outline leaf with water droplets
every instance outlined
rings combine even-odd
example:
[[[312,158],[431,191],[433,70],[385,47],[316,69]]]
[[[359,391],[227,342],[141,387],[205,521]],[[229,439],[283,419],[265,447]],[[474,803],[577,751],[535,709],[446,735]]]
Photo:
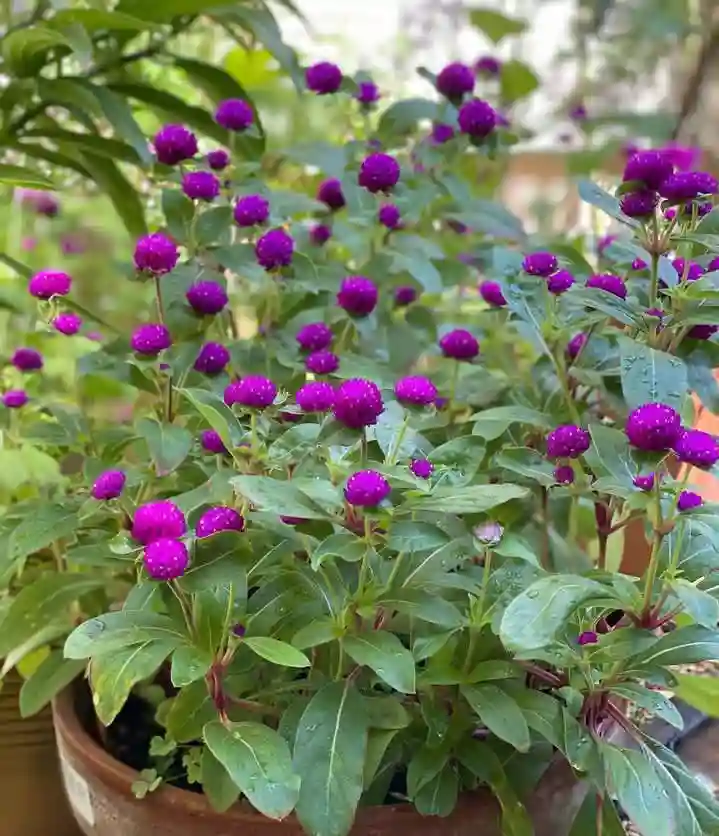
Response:
[[[645,403],[664,403],[680,411],[688,392],[687,370],[683,360],[665,352],[659,351],[627,337],[620,337],[618,341],[621,355],[620,366],[622,389],[628,408],[633,409]]]
[[[343,642],[346,651],[354,661],[361,665],[365,665],[373,669],[377,675],[391,687],[399,692],[410,694],[415,693],[415,663],[412,654],[394,634],[379,630],[355,636],[346,636]]]

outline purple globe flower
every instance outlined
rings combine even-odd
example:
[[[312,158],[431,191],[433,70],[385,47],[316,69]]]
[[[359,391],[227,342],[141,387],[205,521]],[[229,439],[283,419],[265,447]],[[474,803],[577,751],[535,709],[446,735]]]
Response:
[[[363,276],[348,276],[342,282],[337,295],[337,304],[354,317],[363,317],[369,315],[377,305],[378,297],[378,289],[374,282]]]
[[[178,506],[169,500],[157,500],[140,505],[135,512],[131,534],[133,538],[140,543],[145,544],[161,539],[182,537],[186,531],[186,521],[183,513]]]
[[[381,97],[377,85],[371,81],[361,81],[358,85],[358,89],[355,98],[359,103],[365,107],[369,107],[377,102]]]
[[[239,381],[235,381],[227,386],[224,393],[225,403],[229,406],[236,404],[249,408],[258,409],[263,409],[271,406],[277,395],[277,387],[269,378],[257,375],[247,375]]]
[[[501,307],[506,306],[507,302],[502,292],[501,285],[496,282],[487,280],[481,282],[478,288],[479,293],[482,299],[489,305],[493,307]]]
[[[603,236],[602,236],[597,240],[596,247],[597,253],[602,257],[606,251],[618,238],[618,236],[613,234],[608,234]]]
[[[319,381],[313,381],[305,384],[296,392],[296,401],[299,407],[306,413],[325,413],[330,411],[334,403],[335,393],[334,387],[330,383]]]
[[[14,352],[11,358],[11,364],[20,371],[25,372],[37,371],[43,369],[43,358],[39,351],[31,348],[17,348]]]
[[[327,61],[317,63],[307,68],[305,72],[305,78],[308,89],[319,95],[333,94],[340,89],[343,79],[343,75],[341,69],[335,64]]]
[[[646,451],[662,451],[671,449],[677,441],[682,431],[681,419],[679,413],[669,405],[658,403],[647,403],[636,408],[628,415],[625,431],[630,444],[638,449]]]
[[[718,189],[717,179],[705,172],[679,172],[667,177],[658,189],[663,198],[676,202],[695,199],[701,195],[716,194]]]
[[[258,263],[268,271],[277,269],[291,264],[295,246],[294,239],[282,229],[272,229],[262,235],[255,244],[255,254]]]
[[[639,271],[644,270],[648,268],[648,264],[644,259],[640,258],[636,258],[632,261],[631,268],[634,271]]]
[[[696,281],[705,274],[705,270],[698,263],[691,261],[687,264],[687,262],[684,258],[679,257],[672,259],[672,264],[680,279],[688,281]]]
[[[455,137],[455,130],[453,126],[445,123],[435,123],[432,128],[430,138],[433,144],[439,145],[447,143]]]
[[[696,325],[691,328],[687,334],[687,336],[693,339],[706,340],[711,339],[719,330],[719,326],[715,325]]]
[[[587,451],[591,445],[591,439],[589,433],[581,427],[574,425],[560,425],[549,433],[546,440],[548,458],[552,459],[563,458],[577,458]]]
[[[625,283],[620,277],[612,274],[597,274],[589,277],[586,282],[586,287],[599,289],[612,294],[622,299],[626,299],[627,291]]]
[[[587,341],[587,335],[580,332],[570,339],[566,348],[566,353],[569,359],[573,360],[577,358],[577,357],[583,349]]]
[[[554,469],[554,477],[556,482],[561,485],[568,485],[573,483],[575,479],[574,469],[569,465],[560,465]]]
[[[305,360],[305,366],[308,371],[317,375],[323,375],[335,373],[339,367],[340,363],[339,357],[335,354],[328,350],[323,349],[310,353]]]
[[[384,405],[379,387],[371,381],[360,378],[354,378],[343,382],[336,391],[332,412],[338,421],[353,429],[358,429],[375,424],[379,416],[384,410]]]
[[[645,218],[653,215],[659,200],[659,196],[655,191],[649,190],[640,190],[642,191],[631,192],[623,195],[620,202],[621,211],[630,218]]]
[[[525,256],[522,263],[522,267],[525,272],[531,275],[544,277],[548,277],[557,270],[558,264],[557,258],[554,254],[547,252],[535,252]]]
[[[358,184],[372,193],[388,192],[398,183],[400,176],[400,167],[396,159],[388,154],[380,153],[373,153],[366,157],[361,164],[358,176]]]
[[[230,361],[230,354],[228,350],[224,345],[214,342],[208,342],[202,346],[194,363],[193,368],[197,371],[210,376],[218,374],[222,372]]]
[[[411,286],[400,286],[395,289],[394,294],[394,298],[395,304],[399,307],[404,307],[413,303],[417,298],[417,292],[415,288]]]
[[[677,508],[681,512],[689,511],[695,508],[701,507],[703,504],[703,500],[701,496],[694,492],[685,490],[680,493],[677,504]]]
[[[436,81],[437,90],[444,96],[452,101],[461,100],[464,95],[473,91],[475,84],[475,77],[472,69],[468,66],[460,62],[454,62],[447,65],[441,70],[437,76]]]
[[[72,281],[71,277],[65,272],[48,270],[41,271],[32,276],[28,285],[28,291],[33,297],[44,300],[48,300],[54,296],[65,296],[70,292]]]
[[[476,338],[468,331],[464,329],[456,329],[449,332],[442,337],[439,342],[440,349],[445,357],[463,361],[471,360],[479,354],[479,344]]]
[[[332,229],[328,225],[319,223],[312,226],[309,231],[309,237],[311,242],[316,246],[322,246],[332,237]]]
[[[82,318],[78,315],[72,312],[64,312],[57,315],[52,321],[53,327],[59,332],[68,336],[78,333],[82,325]]]
[[[599,639],[598,634],[593,631],[585,631],[578,636],[577,640],[577,644],[581,646],[591,645],[598,643]]]
[[[217,198],[220,192],[220,183],[217,177],[210,172],[204,171],[187,172],[182,179],[182,190],[187,197],[193,200],[198,200],[210,202]]]
[[[221,312],[225,308],[229,301],[226,290],[219,284],[213,281],[198,281],[189,288],[186,293],[186,298],[189,304],[195,312],[200,315],[214,315]]]
[[[423,479],[429,479],[434,471],[434,465],[427,459],[412,459],[409,467],[414,476]]]
[[[168,124],[159,130],[155,136],[153,142],[156,157],[159,162],[165,165],[173,166],[179,163],[193,158],[198,152],[197,140],[194,134],[182,125],[176,124]]]
[[[164,324],[157,323],[149,323],[137,327],[133,332],[131,338],[131,347],[136,353],[147,356],[158,356],[162,350],[168,349],[172,345],[172,341],[170,333]]]
[[[335,178],[331,178],[325,180],[320,183],[316,196],[317,200],[325,204],[332,210],[336,211],[342,209],[346,203],[340,180]]]
[[[223,455],[228,453],[228,451],[218,432],[212,429],[207,429],[202,432],[200,438],[201,447],[207,452],[219,455]]]
[[[280,515],[280,520],[287,525],[293,526],[300,525],[307,521],[305,518],[302,518],[284,515]]]
[[[99,475],[92,485],[91,492],[92,497],[97,500],[102,501],[114,499],[120,496],[124,490],[126,479],[126,475],[124,471],[115,469],[105,471]]]
[[[458,121],[461,132],[466,134],[475,139],[483,139],[493,132],[497,124],[498,119],[497,114],[490,104],[483,100],[477,98],[473,98],[464,103],[459,110]]]
[[[362,507],[376,507],[390,494],[391,490],[389,483],[379,472],[372,470],[365,470],[354,473],[347,481],[344,491],[345,500],[351,505]]]
[[[654,472],[646,475],[638,475],[633,478],[633,482],[634,486],[643,491],[648,492],[653,490],[656,476]]]
[[[719,458],[719,446],[713,436],[700,430],[685,430],[678,438],[673,448],[678,460],[698,468],[707,470],[712,468]]]
[[[475,62],[474,69],[478,75],[493,76],[498,76],[501,72],[501,61],[493,56],[486,55],[488,56],[482,56]]]
[[[550,293],[556,295],[560,295],[570,289],[575,284],[575,279],[570,271],[562,269],[547,277],[547,287]]]
[[[677,214],[677,209],[672,207],[665,210],[663,213],[664,218],[668,221],[672,221],[676,218]]]
[[[215,120],[217,124],[226,129],[233,132],[242,132],[248,129],[252,124],[254,120],[254,113],[250,104],[241,99],[228,99],[219,103],[215,113]]]
[[[29,400],[27,393],[23,390],[14,389],[16,390],[9,390],[2,395],[2,402],[5,407],[14,409],[16,408],[20,408],[27,404]]]
[[[429,378],[422,376],[409,376],[400,379],[395,383],[394,392],[397,399],[400,403],[406,406],[427,406],[434,403],[438,393],[435,385]]]
[[[173,270],[178,262],[179,252],[174,241],[162,233],[157,232],[143,237],[137,241],[134,254],[135,269],[157,275],[163,275]]]
[[[230,157],[227,151],[223,149],[217,149],[207,153],[206,160],[209,168],[215,171],[223,171],[230,163]]]
[[[707,267],[707,272],[719,271],[719,255],[710,261]]]
[[[189,563],[189,554],[186,546],[182,541],[169,538],[161,538],[148,543],[143,550],[143,562],[148,575],[155,580],[169,581],[182,576],[185,572]]]
[[[332,342],[334,336],[331,328],[321,321],[304,325],[297,333],[295,338],[300,347],[303,351],[318,351],[327,348]]]
[[[659,190],[664,181],[674,173],[672,164],[665,155],[657,151],[639,151],[628,158],[623,175],[623,182],[636,181],[641,182],[647,190]]]
[[[397,229],[401,224],[401,215],[398,207],[393,204],[383,204],[378,211],[378,220],[380,224],[391,230]]]
[[[223,531],[235,531],[242,532],[245,527],[245,521],[243,516],[234,509],[226,506],[216,506],[209,509],[202,514],[197,522],[195,529],[195,533],[198,538],[205,538]]]
[[[251,194],[239,198],[234,207],[233,212],[234,221],[239,227],[246,228],[263,224],[268,220],[270,213],[270,205],[267,199],[259,194]]]

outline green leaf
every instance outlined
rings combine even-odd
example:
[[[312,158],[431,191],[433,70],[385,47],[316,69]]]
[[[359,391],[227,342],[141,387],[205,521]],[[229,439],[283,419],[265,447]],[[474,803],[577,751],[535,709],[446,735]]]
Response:
[[[202,783],[203,792],[207,797],[213,809],[219,813],[224,813],[237,801],[240,793],[239,789],[225,768],[206,746],[202,751],[201,761]]]
[[[309,497],[289,482],[263,476],[253,476],[247,475],[234,477],[230,481],[240,495],[248,500],[260,510],[276,513],[280,515],[309,519],[326,519],[328,514],[316,506]]]
[[[677,697],[710,717],[719,717],[719,678],[686,674],[675,672],[673,674],[678,683],[674,690]]]
[[[719,602],[715,597],[684,578],[677,578],[671,582],[672,591],[682,604],[687,613],[699,624],[708,628],[714,628],[719,621]]]
[[[500,79],[500,85],[502,100],[509,103],[513,103],[529,95],[539,87],[539,80],[536,75],[526,63],[513,59],[502,63]]]
[[[22,187],[38,189],[51,190],[55,188],[55,184],[43,174],[23,166],[7,164],[0,164],[0,183],[11,185],[17,187]]]
[[[574,286],[566,298],[573,303],[602,313],[624,324],[634,326],[640,325],[643,320],[626,301],[612,294],[600,289]]]
[[[74,24],[79,24],[91,33],[97,30],[116,30],[141,31],[149,29],[147,22],[137,17],[101,9],[74,8],[76,9],[61,9],[55,12],[48,25],[57,29]]]
[[[437,526],[429,523],[408,521],[398,521],[391,526],[387,543],[389,548],[397,552],[407,551],[413,553],[428,551],[433,551],[446,545],[451,541],[450,536]]]
[[[618,337],[621,356],[620,364],[622,389],[629,410],[633,409],[645,403],[665,403],[681,411],[688,390],[687,371],[684,362],[678,357],[655,349],[626,337]]]
[[[163,23],[169,22],[180,16],[202,14],[224,5],[233,5],[238,0],[155,0],[150,4],[140,0],[120,0],[114,11],[148,21]]]
[[[81,152],[87,151],[99,157],[110,159],[137,165],[141,163],[142,159],[131,145],[117,139],[109,138],[93,133],[67,130],[57,127],[49,127],[31,131],[27,131],[25,135],[32,138],[37,137],[43,137],[54,143],[61,149],[65,148]]]
[[[488,8],[472,8],[469,13],[470,23],[488,37],[493,43],[498,44],[507,36],[520,34],[527,29],[527,21],[510,17]]]
[[[331,836],[347,836],[352,825],[363,788],[365,754],[368,732],[368,719],[364,702],[350,680],[328,684],[315,694],[301,717],[294,746],[294,766],[302,781],[296,812],[301,824],[308,832]]]
[[[168,644],[175,647],[188,641],[183,626],[176,624],[170,617],[145,610],[111,612],[88,620],[79,626],[69,635],[64,647],[65,658],[82,659],[89,658],[96,653],[105,653],[135,644],[141,644],[151,640]],[[74,576],[59,576],[66,578]]]
[[[378,676],[392,688],[402,693],[411,694],[416,692],[414,658],[408,649],[404,647],[397,636],[385,631],[378,630],[354,636],[346,636],[343,640],[344,647],[349,656],[357,663],[372,668]]]
[[[459,777],[456,769],[451,763],[446,763],[440,771],[428,782],[422,788],[414,797],[413,801],[417,812],[424,816],[433,816],[446,817],[450,815],[456,806],[459,788]]]
[[[671,700],[660,692],[635,683],[627,683],[612,687],[612,692],[628,700],[645,709],[680,730],[684,727],[684,722],[680,713]]]
[[[243,640],[243,644],[247,646],[259,656],[275,664],[285,667],[301,668],[310,666],[311,662],[304,653],[287,643],[268,637],[248,637]]]
[[[28,717],[36,714],[48,705],[55,696],[79,676],[85,668],[85,660],[65,660],[61,651],[52,651],[26,681],[22,685],[19,697],[19,709],[22,717]]]
[[[235,723],[228,727],[217,720],[204,726],[203,735],[206,745],[253,807],[269,818],[280,820],[286,817],[296,805],[300,788],[300,775],[294,772],[290,751],[286,742],[276,731],[259,723],[249,722]]]
[[[608,193],[596,184],[589,180],[583,179],[578,179],[577,184],[578,192],[581,199],[585,202],[597,207],[605,213],[624,224],[630,226],[638,226],[638,222],[629,218],[621,212],[619,200]]]
[[[476,413],[471,417],[474,421],[472,433],[478,435],[487,440],[493,440],[498,438],[502,435],[514,424],[525,424],[531,427],[543,429],[551,429],[553,425],[549,417],[535,410],[517,405],[492,408]]]
[[[200,680],[186,686],[173,698],[168,712],[164,719],[164,724],[169,735],[180,744],[199,739],[205,724],[216,718],[217,712],[213,702],[209,696],[206,681]]]
[[[631,457],[630,449],[625,435],[622,431],[599,424],[590,424],[589,429],[592,440],[592,446],[585,456],[587,462],[598,477],[609,476],[619,484],[633,489],[633,479],[638,470]]]
[[[176,687],[183,687],[204,677],[211,665],[213,660],[211,653],[205,649],[183,644],[173,652],[171,662],[171,682]]]
[[[400,507],[404,511],[432,511],[438,513],[450,513],[458,515],[463,514],[482,513],[512,500],[526,497],[530,493],[527,488],[510,484],[494,484],[490,485],[475,485],[462,488],[439,488],[434,491],[431,496],[410,500]]]
[[[194,439],[191,433],[185,428],[171,424],[162,424],[152,419],[141,419],[137,425],[138,432],[145,440],[158,477],[166,476],[178,468],[186,458],[192,447]]]
[[[547,487],[556,484],[553,465],[542,455],[538,451],[531,448],[505,447],[494,459],[494,463],[498,467],[529,479]]]
[[[20,77],[32,75],[38,71],[44,64],[49,50],[59,47],[64,47],[66,51],[72,48],[65,35],[47,26],[37,24],[30,27],[19,28],[4,35],[1,47],[3,60],[12,73]]]
[[[518,750],[524,752],[528,751],[530,746],[530,735],[527,723],[520,709],[508,694],[496,685],[487,684],[475,686],[461,685],[460,691],[485,726],[494,734],[511,745]]]
[[[716,630],[696,625],[682,627],[664,635],[647,650],[628,659],[627,666],[633,668],[639,665],[643,667],[650,666],[663,666],[689,664],[719,658],[719,635]]]
[[[389,137],[412,132],[420,121],[432,121],[438,118],[438,106],[436,102],[425,98],[410,98],[392,104],[381,114],[378,127],[378,134]]]
[[[231,452],[237,444],[241,433],[237,417],[221,398],[209,392],[199,389],[181,389],[181,393],[187,398],[212,428],[218,433],[226,448]]]
[[[131,237],[136,238],[147,233],[147,229],[142,202],[134,188],[115,163],[110,160],[92,153],[83,152],[81,156],[82,164],[88,171],[95,182],[111,201]]]

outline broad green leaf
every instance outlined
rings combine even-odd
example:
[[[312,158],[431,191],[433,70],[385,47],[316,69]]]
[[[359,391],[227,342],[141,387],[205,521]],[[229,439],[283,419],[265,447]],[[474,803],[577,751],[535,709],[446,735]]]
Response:
[[[201,761],[202,783],[203,792],[207,797],[210,804],[215,812],[224,813],[239,799],[240,791],[226,769],[207,747],[203,747]]]
[[[145,610],[111,612],[88,620],[80,625],[68,636],[64,648],[64,657],[72,659],[86,659],[97,653],[105,653],[134,644],[141,644],[151,640],[171,645],[175,647],[187,642],[184,625],[178,625],[170,617]],[[83,577],[64,575],[59,578],[66,578]]]
[[[53,28],[61,30],[63,27],[78,23],[89,32],[100,30],[117,30],[142,31],[150,28],[145,20],[125,14],[94,8],[77,8],[73,9],[61,9],[55,12],[52,18],[47,24]]]
[[[26,136],[33,137],[42,137],[56,144],[60,148],[73,149],[82,153],[86,151],[99,157],[137,165],[142,162],[141,158],[133,147],[125,142],[117,139],[105,137],[93,133],[67,130],[57,127],[49,127],[26,132]]]
[[[711,629],[698,625],[693,625],[676,629],[664,635],[647,650],[630,658],[627,665],[633,669],[637,666],[662,666],[688,664],[710,660],[719,659],[719,635],[715,629]]]
[[[681,714],[670,699],[665,696],[660,692],[635,683],[627,683],[612,687],[612,692],[632,702],[660,718],[671,725],[681,730],[684,724]]]
[[[686,365],[689,388],[696,393],[704,407],[713,413],[719,413],[719,384],[714,375],[714,368],[715,362],[702,345],[683,358]]]
[[[708,628],[715,628],[719,620],[719,602],[715,597],[684,578],[677,578],[671,582],[672,591],[683,605],[686,612],[699,624]]]
[[[350,657],[359,664],[371,667],[379,677],[391,687],[399,692],[409,694],[415,693],[415,662],[411,653],[394,634],[380,630],[347,636],[343,640],[343,646]]]
[[[237,445],[241,432],[237,418],[229,407],[225,405],[222,399],[212,393],[199,389],[184,389],[180,390],[207,422],[220,436],[226,448],[230,451]]]
[[[589,429],[592,440],[592,446],[585,456],[588,463],[597,476],[609,476],[620,485],[624,485],[628,488],[633,488],[633,479],[638,470],[631,457],[630,449],[625,435],[622,431],[599,424],[590,424]]]
[[[719,678],[673,672],[678,684],[674,689],[677,696],[682,700],[710,717],[719,717]]]
[[[205,725],[217,717],[217,712],[213,702],[210,698],[205,680],[200,680],[183,687],[172,700],[168,711],[163,720],[165,726],[169,735],[180,744],[199,739],[202,734],[202,730]]]
[[[1,48],[3,60],[12,73],[20,77],[32,75],[40,69],[47,59],[47,54],[51,49],[64,47],[66,51],[72,48],[68,38],[62,33],[55,30],[48,26],[36,24],[30,27],[18,28],[4,35]]]
[[[445,545],[450,542],[450,536],[437,526],[426,522],[398,521],[391,526],[388,539],[388,547],[397,552],[407,551],[413,553],[432,551]]]
[[[539,87],[539,79],[529,66],[525,63],[514,59],[502,63],[500,79],[500,85],[502,100],[509,103],[513,103],[529,95]]]
[[[446,763],[440,771],[428,782],[422,788],[412,799],[418,813],[425,816],[447,817],[452,813],[456,805],[459,789],[459,778],[456,767],[450,763]]]
[[[171,660],[171,680],[173,685],[180,688],[185,686],[204,677],[212,664],[212,654],[204,649],[188,645],[182,645],[173,652]]]
[[[22,717],[28,717],[37,713],[47,706],[54,697],[80,675],[85,667],[85,660],[65,660],[61,651],[53,651],[23,684],[20,691],[19,700],[20,713]]]
[[[413,131],[416,127],[418,122],[435,120],[438,115],[438,106],[436,102],[428,99],[420,98],[410,98],[392,104],[381,114],[378,129],[378,134],[386,136],[397,136]]]
[[[525,752],[529,750],[530,744],[529,728],[521,711],[517,705],[507,693],[497,686],[488,684],[472,686],[464,685],[460,687],[460,691],[485,726],[494,734],[520,751]]]
[[[465,488],[439,488],[434,491],[431,496],[410,500],[400,508],[404,511],[432,511],[438,513],[467,514],[485,512],[514,499],[520,499],[526,497],[529,493],[528,489],[517,485],[508,484],[473,485]]]
[[[493,440],[500,437],[514,424],[525,424],[531,427],[543,429],[550,429],[553,425],[549,417],[535,410],[517,405],[492,408],[476,413],[472,416],[474,423],[472,431],[474,435],[478,435],[487,440]]]
[[[237,0],[155,0],[150,4],[140,0],[120,0],[114,11],[124,14],[133,16],[142,20],[163,23],[169,22],[178,17],[185,15],[196,15],[206,13],[216,8],[234,4]]]
[[[624,324],[636,327],[642,323],[643,318],[624,300],[612,294],[597,288],[577,287],[576,285],[570,291],[566,298],[573,304],[577,304],[589,309],[598,311]]]
[[[470,435],[453,439],[435,448],[428,457],[435,467],[449,468],[453,470],[452,478],[457,485],[460,478],[463,484],[473,480],[479,469],[486,452],[486,446],[483,440],[474,435]]]
[[[615,806],[609,797],[602,798],[596,793],[588,792],[580,810],[574,820],[569,836],[626,836],[626,832]],[[598,803],[602,805],[601,816],[601,830],[598,830],[598,816],[597,807]]]
[[[531,448],[515,447],[505,447],[494,459],[494,463],[498,467],[529,479],[547,487],[557,484],[554,474],[554,466],[542,455],[538,451]]]
[[[627,405],[630,410],[646,403],[664,403],[681,410],[688,390],[687,371],[684,362],[678,357],[652,348],[627,337],[620,337],[618,341],[621,354],[621,375],[622,389]]]
[[[210,751],[226,770],[236,785],[254,807],[268,818],[281,820],[291,813],[297,802],[300,788],[300,775],[294,771],[289,747],[283,738],[271,728],[254,722],[242,722],[226,726],[218,721],[207,723],[203,731],[203,738]]]
[[[81,156],[82,165],[88,170],[92,178],[113,204],[131,237],[135,238],[147,233],[147,229],[142,202],[134,188],[115,163],[110,160],[93,153],[83,152]]]
[[[248,637],[243,640],[243,644],[247,646],[259,656],[275,664],[285,667],[301,668],[310,666],[311,662],[305,654],[290,644],[268,637]]]
[[[336,640],[338,631],[333,621],[329,618],[324,619],[315,619],[298,630],[292,638],[292,645],[301,650],[308,648],[314,647]]]
[[[605,213],[624,224],[630,226],[638,226],[637,221],[629,218],[621,212],[619,200],[591,181],[584,179],[578,179],[577,184],[578,192],[581,199],[585,202],[597,207]]]
[[[230,480],[238,493],[249,501],[260,510],[277,513],[281,515],[307,519],[326,519],[328,514],[316,506],[314,502],[290,482],[276,479],[270,477],[245,475],[235,477]]]
[[[160,423],[152,419],[141,419],[136,426],[139,433],[145,440],[152,459],[155,465],[155,471],[158,477],[166,476],[178,468],[186,458],[192,447],[194,439],[191,433],[185,428],[172,424]]]
[[[0,183],[6,184],[18,187],[24,187],[45,190],[51,190],[55,188],[55,184],[43,174],[26,167],[22,166],[7,164],[4,163],[0,165]]]
[[[498,44],[507,36],[520,34],[527,29],[527,21],[511,17],[498,12],[490,8],[472,8],[469,13],[469,19],[471,24],[489,38],[493,43]]]

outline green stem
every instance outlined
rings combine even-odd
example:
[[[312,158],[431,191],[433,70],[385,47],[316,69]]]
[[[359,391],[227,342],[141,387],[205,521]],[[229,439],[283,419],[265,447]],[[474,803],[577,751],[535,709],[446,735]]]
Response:
[[[405,436],[409,425],[409,413],[405,411],[405,415],[402,423],[397,435],[393,440],[387,455],[387,464],[391,466],[395,465]]]
[[[559,353],[558,357],[553,355],[554,363],[557,374],[567,405],[568,409],[573,420],[577,425],[581,425],[581,417],[577,408],[569,386],[566,366],[563,355]]]
[[[451,411],[454,405],[460,369],[460,362],[455,359],[450,384],[449,401],[448,405]]]
[[[658,291],[658,274],[659,254],[656,250],[657,242],[657,224],[656,217],[655,215],[653,222],[655,234],[655,239],[651,254],[651,265],[650,298],[650,307],[655,307],[657,303]]]
[[[480,622],[484,615],[484,611],[487,589],[490,579],[492,560],[492,551],[485,548],[482,587],[478,607]]]
[[[335,676],[335,680],[338,681],[342,679],[343,670],[344,664],[344,650],[343,645],[341,640],[338,645],[338,655],[337,666]]]
[[[391,589],[392,586],[398,574],[400,568],[403,562],[406,552],[402,551],[396,557],[389,577],[386,586],[387,589]]]
[[[253,456],[257,449],[258,440],[257,433],[257,413],[253,411],[250,416],[250,424],[251,438],[250,449]]]
[[[654,530],[652,542],[652,549],[646,576],[642,612],[646,616],[650,611],[654,585],[658,571],[659,555],[663,536],[661,531],[663,522],[661,504],[661,494],[659,473],[655,475],[654,494],[654,499],[656,511],[656,519],[654,523]]]

